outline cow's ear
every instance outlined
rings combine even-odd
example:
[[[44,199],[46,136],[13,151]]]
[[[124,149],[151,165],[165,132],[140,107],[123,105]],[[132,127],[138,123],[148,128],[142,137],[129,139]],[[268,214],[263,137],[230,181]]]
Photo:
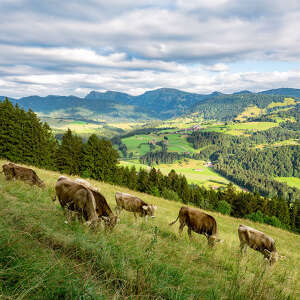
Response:
[[[268,255],[272,254],[271,253],[268,249],[264,249],[264,252]]]
[[[144,205],[141,207],[145,210],[149,209],[148,208],[148,206]]]
[[[279,258],[282,259],[286,259],[286,256],[281,256],[280,254]]]

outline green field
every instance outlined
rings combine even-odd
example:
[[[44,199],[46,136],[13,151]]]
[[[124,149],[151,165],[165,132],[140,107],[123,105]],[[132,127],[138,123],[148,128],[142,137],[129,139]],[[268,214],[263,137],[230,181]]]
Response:
[[[178,223],[171,227],[167,224],[175,219],[182,204],[99,182],[91,181],[105,196],[110,206],[115,207],[114,195],[116,191],[133,193],[147,202],[158,205],[155,219],[145,222],[141,220],[135,223],[132,213],[122,212],[119,223],[111,234],[100,228],[93,231],[77,222],[67,222],[63,212],[58,203],[51,200],[54,184],[60,174],[34,168],[46,185],[45,190],[30,186],[20,182],[6,182],[4,176],[0,174],[0,199],[6,201],[0,201],[0,299],[178,299],[267,299],[300,299],[299,277],[300,263],[300,239],[298,235],[270,226],[234,218],[211,212],[218,224],[219,237],[224,239],[224,243],[218,244],[212,249],[208,248],[205,237],[193,233],[193,240],[189,241],[185,228],[182,238],[178,234]],[[239,244],[237,229],[240,222],[263,231],[275,239],[279,253],[287,258],[270,267],[266,264],[261,254],[251,249],[244,258],[239,255]]]
[[[230,181],[216,173],[211,167],[207,167],[204,162],[190,159],[172,164],[160,164],[154,168],[160,169],[163,174],[166,175],[173,169],[179,174],[185,175],[188,182],[205,186],[207,188],[213,188],[224,187],[231,182]],[[138,171],[141,167],[150,171],[150,167],[142,164],[131,162],[127,162],[121,161],[121,165],[130,166],[128,167],[135,166]]]
[[[169,152],[177,152],[181,153],[186,152],[194,153],[195,151],[191,145],[186,139],[186,135],[172,133],[164,134],[154,134],[142,135],[137,135],[121,139],[122,141],[127,147],[127,153],[133,152],[135,156],[140,156],[145,154],[145,153],[150,151],[150,146],[147,144],[152,141],[158,142],[164,140],[164,136],[168,137],[167,146]],[[156,144],[154,151],[161,151],[162,148]]]
[[[276,177],[275,179],[281,182],[283,182],[288,183],[286,184],[292,187],[295,187],[299,189],[300,189],[300,178],[294,177]]]

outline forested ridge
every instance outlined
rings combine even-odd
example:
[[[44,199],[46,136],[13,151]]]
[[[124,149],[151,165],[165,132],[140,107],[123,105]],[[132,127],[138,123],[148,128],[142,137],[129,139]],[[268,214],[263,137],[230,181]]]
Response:
[[[64,173],[86,177],[128,187],[133,190],[143,192],[188,204],[192,203],[201,208],[215,210],[238,217],[245,217],[252,218],[262,216],[260,221],[276,226],[291,229],[295,231],[300,231],[300,211],[297,204],[293,199],[287,201],[282,197],[275,196],[271,198],[262,197],[257,193],[237,192],[231,184],[224,190],[220,191],[208,190],[197,185],[189,185],[184,175],[179,175],[173,170],[166,176],[154,168],[149,172],[143,169],[137,172],[135,168],[122,167],[118,166],[118,153],[112,146],[111,141],[104,139],[100,139],[95,135],[91,135],[87,142],[83,143],[82,138],[73,134],[70,129],[64,134],[60,144],[56,141],[48,125],[41,122],[34,113],[30,111],[26,112],[17,106],[14,106],[6,99],[4,102],[0,102],[0,157],[18,163],[29,164],[48,169],[57,170]]]

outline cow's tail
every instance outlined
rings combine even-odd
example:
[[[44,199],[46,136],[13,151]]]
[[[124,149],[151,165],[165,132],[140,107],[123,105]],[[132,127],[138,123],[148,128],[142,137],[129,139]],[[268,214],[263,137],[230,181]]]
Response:
[[[170,225],[170,226],[175,224],[178,220],[179,218],[179,214],[175,221],[174,221],[168,224]]]

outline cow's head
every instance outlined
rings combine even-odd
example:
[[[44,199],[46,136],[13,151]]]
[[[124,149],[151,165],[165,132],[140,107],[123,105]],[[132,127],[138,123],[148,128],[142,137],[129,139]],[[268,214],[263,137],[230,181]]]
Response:
[[[144,211],[145,215],[147,215],[151,217],[151,218],[155,218],[154,214],[156,209],[157,209],[157,206],[151,204],[149,205],[143,205],[142,208]]]
[[[46,187],[45,183],[43,181],[39,181],[37,184],[39,187],[44,188]]]
[[[220,239],[215,235],[210,235],[210,236],[206,234],[204,235],[206,236],[208,240],[208,244],[210,247],[214,247],[217,242],[218,244],[218,242],[222,243],[225,241]]]
[[[268,261],[271,266],[280,259],[284,259],[287,257],[279,255],[277,251],[272,251],[272,252],[266,249],[264,249],[264,252],[266,260],[268,260]]]
[[[119,218],[116,216],[106,217],[108,216],[102,216],[101,218],[104,220],[105,226],[107,229],[112,230],[116,225],[119,221]]]

